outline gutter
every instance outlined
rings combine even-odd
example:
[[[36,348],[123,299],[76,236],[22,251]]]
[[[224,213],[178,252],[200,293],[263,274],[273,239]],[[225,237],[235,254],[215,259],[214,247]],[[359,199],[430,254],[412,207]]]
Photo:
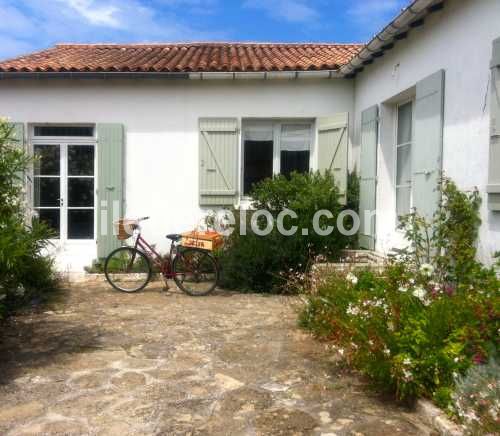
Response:
[[[378,58],[383,56],[386,51],[392,49],[397,41],[404,39],[408,36],[408,32],[413,28],[423,25],[425,17],[432,13],[443,9],[445,0],[414,0],[408,7],[404,8],[400,14],[380,32],[347,64],[340,68],[341,75],[348,78],[352,78],[358,73],[362,72],[365,66],[371,64]]]
[[[281,71],[259,72],[197,72],[193,73],[161,72],[0,72],[0,80],[17,79],[125,79],[159,79],[210,80],[273,80],[277,79],[284,80],[311,79],[330,79],[343,77],[338,70],[322,70],[320,71]]]

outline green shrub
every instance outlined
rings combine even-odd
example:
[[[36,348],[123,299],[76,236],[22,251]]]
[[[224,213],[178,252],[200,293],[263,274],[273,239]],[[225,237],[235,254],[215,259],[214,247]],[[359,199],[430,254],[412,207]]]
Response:
[[[254,210],[267,210],[275,220],[279,213],[286,209],[294,211],[299,218],[293,219],[287,215],[284,220],[284,228],[288,229],[292,226],[298,226],[298,231],[292,236],[281,235],[276,225],[268,236],[260,236],[252,232],[250,224],[251,210],[246,214],[246,218],[240,218],[240,212],[236,213],[237,217],[235,229],[227,241],[226,248],[219,256],[222,267],[222,285],[226,288],[260,292],[283,291],[287,276],[290,271],[301,273],[306,270],[310,260],[319,254],[336,257],[340,249],[345,248],[348,243],[348,237],[341,235],[336,228],[336,219],[342,208],[338,200],[338,192],[329,174],[310,173],[304,174],[292,173],[290,178],[280,175],[257,184],[252,193]],[[321,217],[320,228],[332,225],[336,229],[328,236],[321,236],[312,229],[313,216],[319,210],[329,210],[334,218]],[[246,223],[246,235],[240,235],[241,221]],[[265,227],[265,221],[259,221],[259,227]],[[308,229],[308,235],[302,235],[302,229]]]
[[[422,396],[432,398],[441,406],[449,404],[455,383],[454,376],[465,372],[472,365],[486,361],[496,350],[500,323],[500,282],[492,269],[485,268],[475,260],[475,237],[479,223],[478,214],[479,199],[476,193],[466,194],[459,192],[451,181],[444,179],[442,208],[430,224],[414,213],[402,220],[402,227],[410,244],[408,249],[399,251],[388,263],[383,273],[364,271],[328,276],[316,288],[305,295],[306,304],[300,316],[300,324],[321,338],[330,340],[341,349],[350,363],[372,379],[375,384],[396,394],[398,399],[410,401]],[[463,244],[462,237],[470,244],[464,252],[457,249]]]
[[[42,252],[46,245],[51,233],[47,227],[35,220],[28,227],[25,223],[25,207],[23,203],[23,174],[31,160],[12,138],[12,128],[6,121],[0,121],[0,318],[5,317],[13,310],[31,301],[41,300],[52,290],[56,287],[56,279],[51,258],[42,256]]]
[[[455,392],[452,396],[454,409],[465,426],[468,434],[478,435],[489,434],[498,434],[500,430],[500,366],[492,357],[487,364],[474,366],[469,369],[464,377],[458,377]]]

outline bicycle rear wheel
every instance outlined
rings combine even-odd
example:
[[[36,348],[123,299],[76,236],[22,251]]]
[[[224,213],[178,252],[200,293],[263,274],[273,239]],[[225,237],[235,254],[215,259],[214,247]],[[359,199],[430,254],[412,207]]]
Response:
[[[122,247],[113,251],[106,259],[104,269],[106,278],[112,287],[119,291],[131,293],[140,291],[145,288],[151,278],[152,272],[150,262],[144,253],[132,247]]]
[[[219,274],[217,263],[213,255],[206,251],[197,249],[184,249],[174,258],[173,265],[174,281],[181,290],[192,296],[203,296],[212,292],[215,288],[218,282]]]

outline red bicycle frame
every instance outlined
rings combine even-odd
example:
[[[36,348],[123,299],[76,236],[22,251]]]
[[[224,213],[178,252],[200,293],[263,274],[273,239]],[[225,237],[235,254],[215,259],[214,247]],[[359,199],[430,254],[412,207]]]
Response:
[[[177,247],[173,241],[170,247],[170,251],[167,258],[163,257],[142,237],[141,232],[137,236],[134,247],[136,249],[143,252],[146,256],[154,265],[158,267],[162,275],[167,279],[174,279],[175,273],[173,272],[172,263],[174,251]]]

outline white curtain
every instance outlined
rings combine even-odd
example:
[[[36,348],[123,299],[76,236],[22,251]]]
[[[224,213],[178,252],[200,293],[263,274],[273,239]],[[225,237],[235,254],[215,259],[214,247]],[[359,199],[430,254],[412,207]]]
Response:
[[[274,137],[273,132],[273,124],[264,122],[258,122],[252,123],[245,124],[244,129],[243,136],[244,140],[253,141],[273,141]]]
[[[310,150],[311,140],[311,126],[308,124],[283,124],[281,128],[280,147],[281,151],[306,151]]]

